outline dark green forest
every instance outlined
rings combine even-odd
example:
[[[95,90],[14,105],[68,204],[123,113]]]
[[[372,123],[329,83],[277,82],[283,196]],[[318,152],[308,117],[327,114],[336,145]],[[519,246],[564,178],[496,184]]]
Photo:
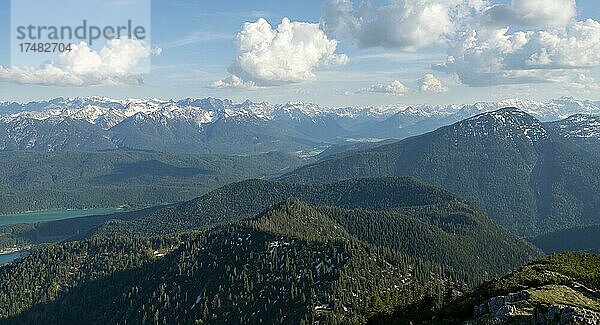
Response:
[[[146,151],[124,151],[117,150],[101,152],[53,152],[49,153],[20,151],[0,153],[0,213],[4,213],[50,209],[109,207],[125,206],[133,209],[192,199],[228,183],[249,178],[264,177],[271,177],[301,165],[302,161],[294,156],[276,152],[253,156],[236,156],[162,153]]]
[[[146,214],[125,221],[112,220],[88,233],[90,238],[65,243],[39,246],[20,260],[0,269],[1,305],[9,306],[3,316],[8,322],[25,323],[44,321],[48,323],[79,322],[239,323],[256,322],[313,323],[318,320],[334,323],[365,323],[369,318],[389,315],[402,306],[435,302],[436,309],[453,297],[454,293],[511,270],[539,255],[539,251],[495,225],[485,214],[454,195],[411,178],[357,179],[318,186],[256,180],[233,184],[212,192],[199,199],[167,208],[176,226],[178,220],[187,226],[157,233],[155,226],[144,230]],[[252,190],[256,193],[252,201],[224,200]],[[125,238],[115,230],[123,228],[136,233]],[[272,205],[273,192],[286,198]],[[308,204],[294,197],[298,195],[313,202]],[[148,215],[161,216],[161,209]],[[179,214],[171,213],[185,207]]]
[[[544,234],[527,239],[533,244],[540,248],[546,253],[575,251],[582,251],[600,253],[600,225],[592,225],[590,226],[584,226],[560,230],[555,232]]]
[[[418,301],[422,295],[436,296],[443,302],[446,287],[464,283],[460,273],[447,266],[418,259],[362,241],[351,235],[341,226],[300,201],[291,199],[253,219],[204,231],[148,238],[96,237],[86,240],[40,247],[18,262],[0,269],[0,304],[7,306],[2,315],[6,321],[20,323],[38,322],[53,323],[155,322],[162,323],[313,323],[316,319],[330,323],[363,323],[370,316],[388,312],[396,305]]]

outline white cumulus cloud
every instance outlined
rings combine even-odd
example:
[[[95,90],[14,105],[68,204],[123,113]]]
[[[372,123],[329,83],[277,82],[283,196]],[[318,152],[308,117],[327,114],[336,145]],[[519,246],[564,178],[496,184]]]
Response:
[[[152,49],[144,42],[139,40],[123,38],[110,40],[107,45],[98,51],[94,51],[84,42],[72,46],[72,51],[60,54],[58,62],[48,61],[36,68],[27,66],[7,68],[0,66],[0,81],[13,82],[23,84],[32,84],[54,86],[79,86],[102,85],[137,84],[143,83],[143,75],[136,73],[131,73],[131,69],[137,66],[141,59],[160,54],[160,49]]]
[[[564,27],[560,27],[538,31],[521,31],[510,33],[508,28],[480,29],[473,29],[464,33],[449,49],[446,63],[434,66],[436,69],[452,73],[456,73],[463,83],[473,86],[485,86],[501,84],[509,84],[564,81],[582,69],[587,69],[600,66],[600,22],[589,19],[585,21],[571,23]]]
[[[360,94],[375,93],[388,95],[395,96],[402,96],[409,92],[409,88],[407,87],[401,82],[397,80],[394,80],[387,84],[378,83],[368,87],[362,88],[357,91],[348,93],[349,94]]]
[[[318,24],[299,22],[292,22],[285,17],[275,30],[265,19],[261,18],[255,22],[244,24],[242,29],[235,38],[236,54],[234,62],[228,69],[231,76],[223,80],[215,82],[212,86],[220,88],[250,83],[255,86],[271,86],[310,81],[316,79],[313,69],[320,66],[343,65],[349,60],[345,54],[336,54],[337,41],[328,38],[324,32],[320,29]]]
[[[444,86],[442,83],[442,81],[432,74],[425,74],[422,78],[418,80],[419,88],[420,92],[425,93],[443,93],[449,91],[448,87]]]
[[[238,89],[260,89],[253,81],[245,81],[235,75],[230,75],[232,76],[213,82],[210,86],[210,88],[223,89],[227,88]]]
[[[484,15],[488,18],[490,23],[495,24],[545,27],[558,26],[564,26],[570,23],[577,14],[576,4],[575,0],[512,0],[510,4],[497,4],[487,9]]]
[[[575,0],[396,0],[366,1],[360,2],[349,0],[326,0],[322,7],[321,28],[331,38],[342,40],[351,40],[360,48],[391,48],[403,51],[414,51],[434,45],[446,46],[448,53],[446,63],[434,65],[435,69],[457,75],[462,83],[472,86],[492,86],[506,84],[557,82],[572,83],[580,74],[588,75],[591,68],[600,67],[600,23],[592,19],[577,21],[577,5]],[[433,76],[427,76],[417,81],[421,92],[442,92],[448,89]]]
[[[321,25],[328,35],[335,38],[343,38],[350,37],[356,41],[359,47],[365,48],[373,47],[399,48],[411,51],[431,45],[443,43],[450,37],[470,18],[487,6],[487,0],[390,0],[386,5],[374,6],[369,3],[355,9],[351,0],[327,0],[322,8]]]

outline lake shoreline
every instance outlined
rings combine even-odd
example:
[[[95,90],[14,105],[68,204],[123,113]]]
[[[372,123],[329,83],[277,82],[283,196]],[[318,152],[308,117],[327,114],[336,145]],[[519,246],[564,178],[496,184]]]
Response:
[[[99,216],[125,212],[129,211],[123,207],[115,207],[111,208],[97,208],[75,209],[57,209],[29,212],[24,212],[8,214],[0,214],[0,226],[5,226],[17,224],[33,224],[41,222],[45,222],[54,221],[84,217]]]
[[[22,257],[27,255],[30,250],[31,249],[23,249],[25,250],[21,250],[8,253],[0,254],[0,267],[3,267],[8,265],[12,263],[16,260],[22,258]]]
[[[6,248],[0,249],[0,255],[5,255],[17,253],[20,253],[28,251],[31,249],[31,246],[23,246],[25,247],[20,247]]]
[[[31,210],[22,211],[14,212],[0,212],[0,217],[6,217],[23,215],[39,213],[48,213],[66,211],[85,211],[101,209],[113,209],[117,212],[129,211],[128,207],[122,206],[116,207],[99,207],[77,208],[53,208],[49,209]]]

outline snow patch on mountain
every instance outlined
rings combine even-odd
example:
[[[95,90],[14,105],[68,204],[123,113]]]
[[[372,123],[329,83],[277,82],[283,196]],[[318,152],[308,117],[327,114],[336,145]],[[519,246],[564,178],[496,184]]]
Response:
[[[461,132],[466,136],[473,137],[485,137],[491,135],[502,136],[506,139],[515,140],[515,136],[533,143],[548,138],[548,133],[542,123],[528,114],[516,108],[505,108],[495,111],[481,114],[467,119],[454,125],[454,131]]]
[[[509,99],[496,102],[479,102],[474,104],[422,105],[397,104],[393,105],[357,107],[323,107],[312,103],[292,102],[280,104],[247,101],[236,103],[227,99],[207,98],[199,99],[189,98],[178,100],[144,99],[113,99],[105,97],[94,96],[90,97],[63,98],[25,103],[0,103],[0,149],[38,147],[43,150],[48,145],[52,150],[64,147],[79,148],[88,144],[90,148],[108,149],[122,145],[122,141],[128,138],[130,131],[140,137],[149,130],[159,132],[138,143],[127,143],[132,147],[149,145],[167,133],[172,138],[165,143],[178,144],[182,137],[195,143],[207,126],[221,120],[231,120],[236,122],[220,127],[234,128],[238,125],[248,126],[245,132],[264,135],[263,141],[277,142],[290,137],[299,141],[296,149],[315,149],[305,143],[325,146],[339,139],[390,138],[399,139],[432,131],[438,128],[468,119],[468,134],[472,136],[484,136],[491,133],[505,132],[507,137],[517,136],[532,142],[548,137],[540,121],[556,121],[577,114],[583,114],[565,121],[560,133],[567,137],[600,137],[599,122],[593,115],[600,116],[600,102],[563,97],[545,102],[519,99]],[[519,110],[499,110],[505,107],[515,107]],[[95,140],[85,142],[93,135]],[[272,136],[281,138],[273,141]],[[239,136],[248,137],[242,132]]]
[[[283,119],[300,120],[318,117],[330,117],[344,119],[383,120],[394,116],[426,119],[452,117],[456,121],[486,112],[494,111],[504,107],[515,107],[543,121],[559,120],[575,114],[600,115],[600,103],[587,100],[579,100],[569,97],[563,97],[545,102],[517,99],[509,99],[496,102],[483,102],[461,105],[407,105],[403,104],[360,107],[323,107],[315,104],[302,102],[290,102],[283,104],[273,104],[266,102],[252,102],[248,100],[242,103],[236,104],[231,101],[212,98],[198,99],[184,99],[179,101],[154,99],[147,100],[135,99],[116,100],[99,96],[94,97],[80,97],[72,99],[57,98],[49,101],[32,102],[24,104],[12,103],[0,103],[0,112],[8,110],[13,112],[1,114],[0,121],[8,123],[18,117],[23,117],[38,120],[43,120],[53,117],[60,117],[86,121],[108,129],[120,123],[125,119],[140,113],[145,113],[141,116],[170,118],[202,124],[212,123],[221,118],[248,119],[269,121]]]
[[[600,116],[595,116],[583,114],[578,114],[552,124],[552,126],[563,136],[567,138],[596,139],[600,140]]]

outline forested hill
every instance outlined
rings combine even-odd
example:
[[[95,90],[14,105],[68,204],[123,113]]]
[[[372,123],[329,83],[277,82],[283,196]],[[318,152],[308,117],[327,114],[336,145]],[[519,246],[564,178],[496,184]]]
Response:
[[[310,239],[266,232],[249,225],[232,225],[174,240],[153,241],[137,239],[101,238],[41,248],[15,264],[0,270],[1,304],[6,307],[1,313],[12,323],[42,323],[49,324],[78,323],[243,323],[311,323],[326,316],[349,320],[366,319],[368,305],[365,299],[387,288],[403,288],[393,294],[404,294],[403,282],[408,284],[410,268],[415,267],[437,274],[442,268],[398,259],[390,254],[385,256],[369,245],[344,237],[314,239],[315,235],[308,228],[304,231]]]
[[[428,185],[414,178],[390,178],[355,179],[326,184],[308,184],[261,180],[249,180],[224,186],[197,199],[162,209],[134,219],[110,221],[97,228],[96,235],[153,235],[178,232],[188,229],[207,227],[253,217],[272,206],[293,197],[313,206],[343,225],[352,233],[369,242],[411,255],[429,259],[477,274],[500,274],[537,254],[537,250],[524,241],[513,236],[498,226],[477,208],[448,191]]]
[[[303,167],[285,176],[284,180],[310,182],[327,182],[349,178],[387,176],[416,176],[430,183],[446,188],[479,205],[498,223],[520,235],[533,235],[563,228],[600,222],[600,160],[569,142],[549,129],[536,119],[514,108],[507,108],[476,116],[426,134],[370,149],[346,154]]]
[[[540,235],[529,239],[529,241],[547,253],[574,251],[580,251],[600,253],[600,225],[592,225],[588,226],[583,226],[565,229],[550,233]]]
[[[368,318],[391,313],[397,308],[434,302],[438,306],[451,297],[453,291],[482,280],[476,276],[478,270],[458,269],[448,264],[434,261],[444,259],[459,266],[468,255],[473,263],[497,260],[505,267],[525,262],[538,253],[510,235],[489,233],[473,234],[478,229],[485,228],[479,215],[468,216],[463,202],[453,201],[457,209],[447,215],[434,209],[435,205],[410,206],[410,211],[364,211],[334,207],[312,206],[296,199],[288,199],[248,219],[198,232],[189,232],[146,239],[138,237],[96,237],[85,240],[40,247],[16,263],[0,269],[0,305],[5,306],[0,315],[14,323],[137,323],[141,322],[176,323],[272,323],[313,324],[317,320],[327,323],[364,323]],[[437,200],[421,198],[414,202],[429,203]],[[469,244],[484,245],[483,236],[489,245],[480,249]],[[460,254],[461,242],[466,252]]]
[[[132,220],[107,224],[99,232],[103,234],[125,235],[130,234],[162,234],[249,218],[290,197],[294,197],[314,205],[328,205],[349,208],[366,208],[380,210],[449,203],[460,198],[440,188],[430,186],[414,178],[403,178],[389,177],[385,178],[357,179],[325,184],[307,184],[255,179],[229,184],[195,199],[168,207]]]
[[[0,152],[0,214],[15,212],[56,209],[128,206],[132,208],[137,208],[189,200],[228,183],[250,178],[271,177],[300,166],[304,161],[292,155],[274,152],[253,156],[235,156],[199,154],[167,153],[127,150],[113,150],[101,152],[52,152],[48,153],[27,151]]]
[[[94,233],[119,236],[130,235],[152,235],[170,233],[196,228],[206,227],[246,218],[251,218],[265,209],[290,197],[296,197],[311,203],[323,205],[351,207],[374,207],[380,209],[432,204],[459,198],[441,189],[429,186],[415,179],[407,178],[386,178],[388,179],[355,180],[345,181],[338,184],[324,184],[316,186],[257,179],[253,179],[231,184],[221,187],[193,200],[165,207],[161,206],[143,210],[96,217],[88,217],[26,225],[0,226],[0,247],[61,241],[71,239],[84,238]]]
[[[600,154],[600,116],[585,114],[576,114],[562,120],[546,123],[547,126],[583,149],[596,155]]]

